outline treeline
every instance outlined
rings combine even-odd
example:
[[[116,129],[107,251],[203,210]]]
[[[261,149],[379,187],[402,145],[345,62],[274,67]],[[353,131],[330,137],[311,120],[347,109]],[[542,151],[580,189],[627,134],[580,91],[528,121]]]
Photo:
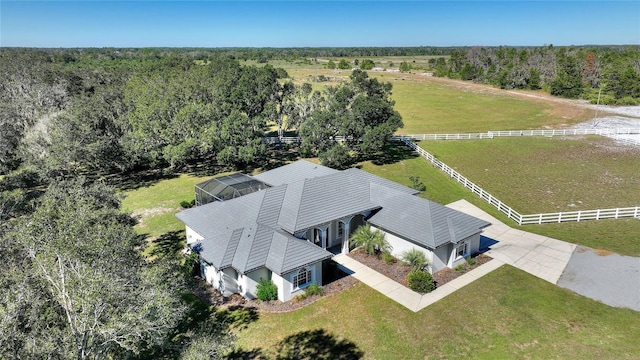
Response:
[[[311,91],[310,85],[298,86],[287,80],[287,71],[269,66],[247,66],[227,57],[212,57],[200,63],[188,57],[169,57],[132,63],[122,60],[111,60],[111,64],[90,66],[80,65],[54,50],[53,55],[36,51],[33,57],[24,51],[15,51],[0,58],[2,65],[0,123],[2,144],[0,150],[0,173],[5,173],[18,167],[21,163],[28,164],[49,176],[62,177],[89,173],[102,175],[142,169],[170,167],[176,168],[202,161],[238,168],[266,162],[266,148],[261,139],[271,126],[287,129],[301,129],[320,118],[341,119],[331,130],[324,128],[325,139],[315,131],[305,138],[304,147],[309,154],[324,156],[334,136],[346,136],[352,139],[346,144],[351,156],[334,165],[343,166],[380,149],[380,145],[401,125],[400,117],[394,110],[390,95],[390,84],[382,84],[361,71],[354,72],[352,83],[327,88],[323,93]]]
[[[639,46],[617,47],[566,47],[558,48],[548,46],[533,48],[498,47],[474,47],[467,50],[454,50],[451,54],[448,62],[439,62],[434,69],[435,75],[490,84],[506,89],[544,89],[552,95],[569,98],[584,98],[594,103],[607,104],[640,105],[640,50]]]

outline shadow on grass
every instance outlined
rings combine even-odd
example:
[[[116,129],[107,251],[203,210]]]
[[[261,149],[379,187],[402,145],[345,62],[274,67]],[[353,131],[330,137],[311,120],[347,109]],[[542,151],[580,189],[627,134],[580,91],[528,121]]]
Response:
[[[380,165],[391,164],[396,163],[403,160],[415,158],[420,155],[414,151],[404,143],[400,141],[389,141],[383,148],[382,152],[378,154],[373,158],[371,160],[373,164],[380,166]]]
[[[304,359],[315,360],[333,359],[344,360],[350,360],[361,359],[364,353],[352,342],[329,333],[323,329],[317,329],[297,333],[289,336],[277,344],[276,349],[277,353],[276,360],[283,360]]]
[[[152,256],[158,255],[161,256],[173,256],[179,251],[183,249],[185,237],[182,231],[173,231],[163,234],[159,237],[151,242],[151,251],[148,253]]]
[[[139,188],[151,186],[162,180],[177,178],[179,174],[168,169],[151,169],[149,170],[143,170],[133,171],[126,173],[115,174],[105,177],[107,183],[112,186],[124,191],[134,190]]]
[[[230,353],[225,356],[225,359],[232,360],[244,360],[263,359],[267,359],[260,348],[258,349],[249,350],[239,349],[235,349]]]
[[[231,328],[240,330],[246,328],[249,324],[258,320],[259,319],[259,315],[256,308],[252,307],[231,306],[225,309],[219,310],[216,314],[216,318],[217,320],[226,324]]]

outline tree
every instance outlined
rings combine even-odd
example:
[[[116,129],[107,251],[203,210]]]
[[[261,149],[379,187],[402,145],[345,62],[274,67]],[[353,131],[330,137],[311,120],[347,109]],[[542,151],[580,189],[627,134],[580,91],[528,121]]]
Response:
[[[363,248],[364,252],[370,255],[376,255],[382,252],[389,251],[391,247],[386,240],[384,233],[378,230],[372,230],[368,224],[358,227],[351,237],[351,244],[354,246]]]
[[[180,299],[175,275],[162,263],[148,263],[139,255],[139,237],[133,232],[130,217],[119,212],[119,200],[112,190],[103,185],[85,186],[80,180],[52,185],[33,214],[20,219],[15,228],[6,236],[20,251],[13,251],[10,256],[13,262],[20,265],[12,268],[13,283],[17,281],[30,293],[36,294],[34,306],[45,311],[29,317],[34,327],[18,324],[18,335],[27,339],[21,348],[14,349],[17,353],[30,354],[37,353],[39,357],[75,357],[79,359],[97,359],[123,357],[163,343],[185,310]],[[12,291],[13,298],[19,295]],[[33,333],[33,329],[44,330]]]
[[[363,70],[372,70],[375,65],[375,64],[372,60],[368,59],[364,59],[359,65],[360,69]]]
[[[338,68],[341,69],[350,69],[351,67],[349,63],[344,59],[341,59],[339,63],[338,64]]]
[[[411,69],[411,65],[405,61],[401,62],[401,63],[399,68],[400,72],[409,72]]]
[[[327,64],[327,68],[330,69],[336,69],[336,65],[334,61],[333,63],[333,60],[329,60]]]
[[[559,67],[556,78],[550,83],[550,91],[551,95],[559,96],[569,98],[577,98],[583,93],[583,87],[581,74],[576,57],[564,55],[558,59]]]
[[[330,149],[332,158],[339,157],[342,161],[348,158],[344,156],[347,152],[352,160],[371,157],[381,150],[387,140],[398,128],[402,127],[402,121],[398,112],[393,109],[394,101],[390,99],[392,85],[388,83],[381,83],[376,79],[369,78],[366,72],[361,70],[354,70],[350,77],[351,83],[325,88],[319,107],[300,125],[300,135],[305,148],[316,154],[320,154]],[[345,149],[334,147],[340,141]]]

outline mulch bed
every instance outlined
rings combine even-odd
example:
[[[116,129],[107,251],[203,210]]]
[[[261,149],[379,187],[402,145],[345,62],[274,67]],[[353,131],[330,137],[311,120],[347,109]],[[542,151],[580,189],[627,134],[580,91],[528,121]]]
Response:
[[[322,286],[324,294],[321,296],[311,296],[298,301],[294,299],[286,302],[282,302],[278,300],[272,301],[248,300],[238,294],[234,294],[230,296],[223,296],[221,293],[198,277],[197,285],[193,287],[194,294],[207,303],[213,305],[223,308],[233,309],[242,308],[251,309],[259,312],[276,313],[281,313],[296,310],[315,302],[321,299],[335,294],[350,288],[359,283],[359,281],[351,276],[347,276]]]
[[[294,299],[286,302],[274,301],[247,300],[237,293],[230,296],[224,296],[197,275],[193,290],[194,294],[207,303],[219,307],[229,309],[245,308],[260,312],[275,313],[281,313],[296,310],[313,303],[321,299],[335,294],[350,288],[360,282],[352,276],[346,276],[322,286],[324,292],[323,296],[313,296],[298,300]],[[409,266],[399,260],[392,264],[385,264],[382,258],[366,254],[359,248],[347,254],[352,258],[386,276],[407,287],[406,277],[410,271]],[[456,268],[457,270],[446,268],[437,272],[433,276],[437,286],[441,286],[469,271],[493,259],[485,254],[473,257],[474,261],[473,266],[466,263]]]
[[[401,284],[407,286],[406,278],[411,269],[407,264],[399,260],[392,264],[385,264],[382,258],[367,254],[361,249],[356,249],[348,254],[348,256]],[[433,274],[436,286],[441,286],[467,272],[472,270],[485,263],[493,259],[485,254],[480,254],[472,258],[473,260],[473,266],[466,262],[455,269],[445,268]]]

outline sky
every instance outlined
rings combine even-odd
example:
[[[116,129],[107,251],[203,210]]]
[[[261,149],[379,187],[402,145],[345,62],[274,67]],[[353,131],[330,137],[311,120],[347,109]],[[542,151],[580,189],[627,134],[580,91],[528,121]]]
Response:
[[[20,1],[0,0],[0,46],[5,47],[316,47],[389,46],[499,46],[640,45],[640,1],[392,1],[97,1],[87,0],[65,1]]]

